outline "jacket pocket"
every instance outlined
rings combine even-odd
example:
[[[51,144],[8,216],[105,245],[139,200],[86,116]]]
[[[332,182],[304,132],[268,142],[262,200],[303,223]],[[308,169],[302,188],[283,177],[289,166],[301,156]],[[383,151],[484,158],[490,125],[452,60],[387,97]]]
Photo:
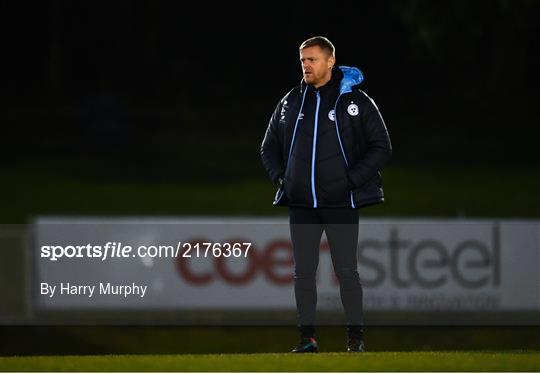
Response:
[[[384,201],[384,195],[381,183],[382,181],[380,174],[378,174],[369,180],[360,187],[353,190],[353,198],[355,203],[358,207],[370,205],[378,203]]]

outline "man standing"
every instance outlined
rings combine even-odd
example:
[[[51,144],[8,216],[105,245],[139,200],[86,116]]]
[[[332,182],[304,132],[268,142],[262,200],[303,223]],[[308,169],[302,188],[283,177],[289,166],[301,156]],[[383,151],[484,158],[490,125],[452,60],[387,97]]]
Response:
[[[290,91],[280,100],[270,120],[261,148],[261,156],[264,167],[271,178],[279,187],[273,205],[288,205],[291,237],[295,262],[294,285],[301,342],[292,352],[318,352],[318,344],[315,337],[315,319],[317,298],[316,281],[320,241],[324,230],[328,239],[333,267],[340,284],[340,293],[347,323],[347,351],[352,352],[364,351],[362,307],[362,288],[357,270],[358,208],[384,202],[382,180],[379,171],[391,155],[392,148],[388,132],[378,109],[373,100],[358,88],[363,79],[361,71],[356,68],[343,66],[335,67],[335,48],[326,37],[317,36],[308,39],[300,45],[300,59],[303,75],[302,83]]]

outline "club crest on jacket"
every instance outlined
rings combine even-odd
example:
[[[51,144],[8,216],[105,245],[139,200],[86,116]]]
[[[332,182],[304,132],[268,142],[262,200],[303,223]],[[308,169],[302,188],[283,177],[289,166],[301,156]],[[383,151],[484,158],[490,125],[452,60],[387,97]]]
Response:
[[[358,115],[359,111],[359,109],[357,105],[353,103],[352,103],[348,106],[347,111],[351,116],[355,116]]]

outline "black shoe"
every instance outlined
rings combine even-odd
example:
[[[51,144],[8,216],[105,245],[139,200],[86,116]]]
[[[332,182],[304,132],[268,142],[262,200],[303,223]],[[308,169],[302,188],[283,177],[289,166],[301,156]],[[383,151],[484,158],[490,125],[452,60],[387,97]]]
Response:
[[[300,342],[292,351],[292,353],[317,353],[318,351],[318,345],[316,339],[313,337],[302,337],[302,338]]]
[[[362,338],[359,338],[350,336],[348,337],[347,348],[347,352],[364,352],[365,350],[364,342]]]

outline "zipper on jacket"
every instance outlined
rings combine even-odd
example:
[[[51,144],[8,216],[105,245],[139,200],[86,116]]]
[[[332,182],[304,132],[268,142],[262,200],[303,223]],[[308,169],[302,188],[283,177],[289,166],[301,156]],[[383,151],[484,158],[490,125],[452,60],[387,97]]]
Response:
[[[314,126],[313,144],[312,153],[312,157],[311,180],[311,186],[313,201],[313,207],[317,209],[317,200],[315,186],[315,172],[316,150],[317,137],[318,127],[318,119],[320,104],[320,95],[319,91],[316,91],[317,102],[316,107]]]
[[[334,110],[335,126],[338,140],[343,157],[346,166],[347,172],[349,168],[349,166],[348,161],[345,154],[339,131],[337,111],[337,105],[340,98],[342,94],[340,93],[335,103]],[[350,194],[350,199],[352,208],[356,208],[354,202],[353,192],[351,189]]]

